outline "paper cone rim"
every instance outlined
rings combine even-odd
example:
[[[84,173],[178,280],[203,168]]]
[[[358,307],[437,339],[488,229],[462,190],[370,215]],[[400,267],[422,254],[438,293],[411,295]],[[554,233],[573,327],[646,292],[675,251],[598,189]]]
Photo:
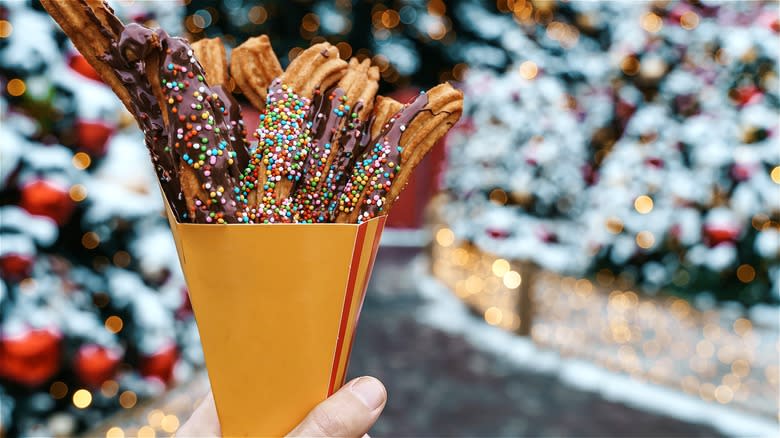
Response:
[[[178,219],[173,213],[169,202],[161,185],[159,186],[160,190],[166,212],[169,218],[169,221],[175,223],[179,226],[190,227],[200,227],[204,226],[208,227],[223,226],[231,227],[240,226],[278,226],[282,225],[291,226],[299,225],[336,226],[360,226],[367,223],[387,217],[387,214],[379,215],[369,220],[359,224],[353,223],[321,222],[323,223],[253,223],[226,223],[220,224],[181,222]]]
[[[359,224],[355,223],[342,223],[334,222],[312,223],[232,223],[225,223],[221,224],[215,223],[211,224],[207,223],[201,223],[179,222],[177,218],[173,217],[173,220],[177,225],[187,227],[207,227],[211,228],[216,227],[254,227],[258,226],[262,227],[277,226],[344,226],[357,227],[366,224],[370,222],[379,220],[388,216],[386,215],[381,215]]]

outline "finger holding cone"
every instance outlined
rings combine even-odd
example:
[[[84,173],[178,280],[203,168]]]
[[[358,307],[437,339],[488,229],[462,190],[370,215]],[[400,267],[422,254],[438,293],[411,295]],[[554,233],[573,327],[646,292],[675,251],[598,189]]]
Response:
[[[262,112],[264,107],[268,88],[273,80],[281,76],[283,71],[280,63],[271,45],[269,38],[265,34],[249,39],[231,51],[230,72],[238,88],[255,108]]]
[[[338,201],[335,221],[341,223],[361,223],[389,211],[393,202],[405,185],[412,171],[437,140],[442,137],[459,118],[462,112],[462,93],[447,84],[440,84],[418,97],[392,117],[385,125],[379,137],[373,140],[371,146],[358,160],[351,177]]]

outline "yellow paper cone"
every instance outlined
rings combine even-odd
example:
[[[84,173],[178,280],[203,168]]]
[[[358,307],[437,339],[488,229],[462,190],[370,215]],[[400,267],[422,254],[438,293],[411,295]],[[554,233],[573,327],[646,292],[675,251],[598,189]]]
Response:
[[[385,220],[380,217],[360,225],[346,224],[318,224],[230,225],[177,223],[169,210],[168,214],[199,330],[223,435],[227,437],[252,436],[283,436],[297,425],[313,407],[343,385],[357,322]]]

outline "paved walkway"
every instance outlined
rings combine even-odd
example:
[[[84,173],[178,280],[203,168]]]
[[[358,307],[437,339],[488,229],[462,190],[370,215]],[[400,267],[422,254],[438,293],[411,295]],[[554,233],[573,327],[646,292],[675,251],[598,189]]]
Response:
[[[382,248],[365,304],[350,366],[350,375],[371,374],[381,379],[387,387],[390,399],[384,414],[371,432],[371,436],[476,436],[480,437],[517,436],[531,437],[546,436],[630,436],[701,437],[722,436],[717,431],[706,426],[688,423],[631,408],[602,398],[596,394],[575,389],[559,381],[556,377],[522,369],[516,365],[478,349],[463,338],[425,325],[415,318],[416,311],[428,304],[416,292],[414,276],[409,275],[406,263],[415,255],[415,250]]]

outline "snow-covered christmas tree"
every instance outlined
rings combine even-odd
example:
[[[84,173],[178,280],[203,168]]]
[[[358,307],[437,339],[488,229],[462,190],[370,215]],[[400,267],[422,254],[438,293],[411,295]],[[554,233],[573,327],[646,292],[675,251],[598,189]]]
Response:
[[[778,276],[780,249],[777,221],[780,214],[780,191],[777,167],[780,162],[780,137],[776,134],[780,102],[778,93],[777,64],[780,53],[776,4],[753,3],[720,5],[673,3],[663,7],[657,6],[643,11],[638,23],[642,29],[630,40],[616,47],[615,59],[619,59],[622,71],[617,83],[638,91],[622,103],[633,110],[624,133],[602,165],[600,182],[591,193],[592,208],[607,214],[606,225],[612,235],[599,263],[632,275],[650,290],[663,288],[681,291],[708,292],[720,298],[750,303],[780,299]]]
[[[0,435],[59,436],[75,434],[117,409],[133,407],[139,400],[161,393],[168,384],[188,377],[202,362],[202,355],[175,249],[162,211],[162,204],[141,134],[119,102],[36,2],[14,1],[0,3],[0,81],[2,88],[0,130],[0,270],[2,274],[0,289]],[[160,22],[174,33],[181,28],[183,10],[177,3],[167,2],[112,2],[124,19]]]
[[[689,295],[701,292],[745,304],[780,300],[780,145],[777,122],[780,111],[777,63],[779,58],[777,3],[591,2],[544,3],[515,1],[502,5],[508,14],[495,14],[477,1],[459,4],[474,18],[469,30],[494,44],[512,63],[502,74],[474,68],[467,73],[465,84],[467,110],[464,123],[450,136],[446,185],[452,199],[443,210],[456,236],[498,256],[531,261],[553,271],[582,273],[607,270],[642,284],[646,292],[661,290]]]

